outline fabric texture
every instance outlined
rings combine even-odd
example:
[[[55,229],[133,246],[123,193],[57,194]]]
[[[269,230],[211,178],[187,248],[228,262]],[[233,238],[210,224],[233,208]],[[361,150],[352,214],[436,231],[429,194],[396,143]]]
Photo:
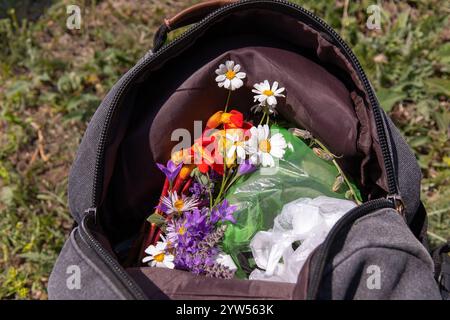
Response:
[[[319,299],[433,299],[438,300],[442,299],[434,277],[434,268],[432,260],[428,252],[409,230],[403,219],[395,210],[381,210],[357,220],[346,236],[340,238],[335,245],[332,262],[326,267],[319,291]],[[378,284],[376,276],[380,276]]]

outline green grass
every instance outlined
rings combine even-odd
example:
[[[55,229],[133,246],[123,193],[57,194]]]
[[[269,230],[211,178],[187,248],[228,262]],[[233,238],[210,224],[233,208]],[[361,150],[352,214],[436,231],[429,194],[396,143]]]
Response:
[[[196,1],[138,1],[82,1],[83,23],[81,30],[70,31],[65,28],[66,18],[65,5],[74,1],[55,1],[37,21],[18,20],[14,11],[8,11],[0,22],[0,298],[45,299],[48,277],[54,262],[72,225],[67,206],[67,174],[86,125],[102,98],[119,77],[151,47],[153,34],[163,18]],[[435,245],[450,237],[450,146],[449,141],[450,109],[449,104],[450,76],[450,30],[447,17],[450,11],[446,0],[382,2],[382,31],[371,31],[365,28],[366,9],[373,1],[344,1],[310,0],[297,1],[323,18],[340,32],[355,50],[377,91],[383,106],[390,114],[416,153],[424,175],[422,191],[430,217],[430,235]]]

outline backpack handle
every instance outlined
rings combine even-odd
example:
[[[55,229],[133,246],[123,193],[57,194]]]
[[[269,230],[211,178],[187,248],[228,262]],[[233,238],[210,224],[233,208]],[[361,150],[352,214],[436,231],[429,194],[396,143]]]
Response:
[[[237,2],[239,0],[211,0],[207,1],[204,1],[183,10],[171,18],[167,18],[157,31],[154,37],[154,45],[153,52],[158,51],[162,46],[166,40],[169,32],[176,29],[192,24],[199,21],[214,11],[224,6]]]

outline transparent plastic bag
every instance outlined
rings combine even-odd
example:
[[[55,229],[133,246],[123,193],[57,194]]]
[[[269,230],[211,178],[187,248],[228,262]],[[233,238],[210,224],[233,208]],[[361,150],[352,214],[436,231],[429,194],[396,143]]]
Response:
[[[315,155],[312,149],[301,140],[286,129],[272,126],[271,133],[279,132],[283,135],[288,145],[285,155],[279,162],[276,170],[273,174],[267,175],[267,171],[260,169],[248,175],[242,177],[234,183],[226,195],[229,202],[238,206],[238,210],[234,213],[237,223],[228,225],[223,241],[222,248],[224,252],[231,255],[238,268],[236,275],[241,278],[247,278],[256,266],[252,257],[249,245],[251,240],[258,231],[267,230],[273,227],[274,220],[285,204],[300,198],[315,198],[322,195],[336,198],[345,199],[345,194],[348,189],[345,184],[336,192],[332,192],[332,187],[339,173],[336,167],[330,162],[322,159]]]
[[[337,221],[347,212],[357,205],[351,201],[321,196],[314,199],[301,198],[285,205],[280,214],[275,218],[273,229],[257,232],[249,244],[256,264],[259,269],[254,269],[248,278],[252,280],[263,280],[296,283],[301,268],[311,252],[324,241],[328,233]],[[297,242],[301,244],[294,250],[292,246]]]

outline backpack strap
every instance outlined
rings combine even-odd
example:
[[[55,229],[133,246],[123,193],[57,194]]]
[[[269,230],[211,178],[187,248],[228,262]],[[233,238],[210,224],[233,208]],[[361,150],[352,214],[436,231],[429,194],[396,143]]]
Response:
[[[224,6],[237,2],[237,0],[210,0],[208,1],[203,1],[185,9],[174,16],[173,17],[164,19],[164,22],[157,31],[154,38],[154,46],[153,51],[155,52],[163,45],[167,38],[167,35],[170,31],[198,22],[214,11]]]

